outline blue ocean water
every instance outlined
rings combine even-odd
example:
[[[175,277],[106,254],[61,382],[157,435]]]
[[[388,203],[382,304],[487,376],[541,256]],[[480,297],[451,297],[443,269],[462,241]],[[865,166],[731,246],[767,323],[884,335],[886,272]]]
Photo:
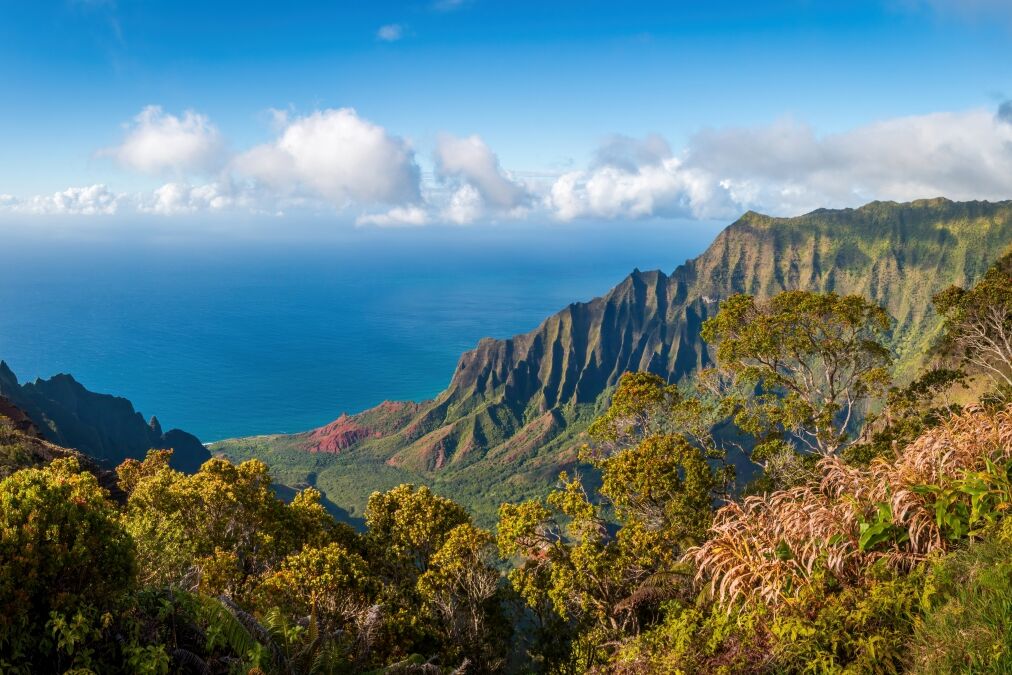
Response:
[[[716,231],[713,225],[638,225],[590,228],[496,228],[443,231],[359,231],[321,241],[232,241],[225,237],[96,239],[9,237],[0,246],[0,354],[23,381],[67,371],[92,390],[126,396],[146,415],[156,414],[165,428],[180,427],[207,441],[242,435],[300,431],[326,423],[345,411],[357,412],[387,399],[429,399],[447,385],[460,353],[485,336],[506,337],[532,329],[545,317],[574,301],[586,300],[606,292],[634,268],[670,270],[704,249]]]

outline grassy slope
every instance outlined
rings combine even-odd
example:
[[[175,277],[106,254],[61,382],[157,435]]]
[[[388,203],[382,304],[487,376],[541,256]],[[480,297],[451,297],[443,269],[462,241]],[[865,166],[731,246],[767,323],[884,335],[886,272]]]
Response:
[[[944,200],[927,200],[909,204],[873,203],[859,209],[821,210],[796,218],[782,219],[749,213],[723,231],[705,253],[667,275],[635,272],[604,297],[567,307],[530,333],[507,340],[482,340],[476,349],[463,355],[450,387],[431,402],[420,404],[407,424],[401,418],[392,423],[380,407],[353,418],[381,431],[335,455],[307,454],[309,434],[234,439],[216,444],[212,450],[235,459],[259,457],[271,464],[279,481],[288,485],[314,484],[354,516],[360,515],[368,494],[406,481],[424,483],[470,507],[483,522],[490,522],[499,503],[543,493],[561,469],[572,464],[579,435],[604,404],[608,392],[624,370],[649,369],[674,381],[689,376],[709,359],[698,334],[700,323],[715,312],[720,299],[738,291],[767,296],[788,288],[863,294],[885,305],[897,321],[894,337],[898,377],[910,376],[939,328],[930,303],[931,294],[950,283],[969,284],[1012,244],[1012,203],[955,203]]]

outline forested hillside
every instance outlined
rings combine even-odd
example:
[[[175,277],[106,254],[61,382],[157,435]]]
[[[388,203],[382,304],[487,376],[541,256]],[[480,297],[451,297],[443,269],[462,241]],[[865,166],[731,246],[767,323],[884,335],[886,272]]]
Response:
[[[763,298],[788,289],[860,294],[884,306],[896,322],[886,342],[897,355],[893,368],[899,380],[911,378],[941,324],[932,308],[931,295],[948,285],[973,283],[1012,243],[1012,203],[957,202],[937,199],[910,203],[874,202],[858,209],[820,210],[795,218],[774,218],[750,212],[724,230],[703,254],[670,273],[635,271],[605,296],[566,307],[532,331],[506,340],[486,339],[461,357],[448,387],[433,400],[420,403],[387,403],[305,434],[251,437],[214,444],[212,451],[237,460],[254,457],[264,459],[281,482],[294,487],[313,485],[358,518],[371,492],[407,481],[422,483],[465,504],[487,525],[500,502],[545,494],[560,469],[574,467],[582,433],[606,404],[610,393],[626,371],[649,371],[669,382],[685,382],[713,359],[699,332],[704,321],[715,313],[721,300],[740,292]]]
[[[970,285],[943,288],[928,300],[942,320],[939,332],[911,362],[912,377],[897,380],[890,311],[865,295],[793,290],[768,296],[733,294],[699,328],[713,364],[680,386],[651,371],[624,373],[578,453],[599,480],[563,471],[543,497],[501,503],[493,529],[482,529],[464,507],[421,486],[406,484],[369,495],[361,533],[332,519],[311,487],[285,502],[275,497],[270,469],[260,460],[211,459],[192,476],[173,469],[167,449],[121,463],[111,492],[85,458],[40,439],[31,421],[9,402],[0,406],[0,665],[14,673],[707,673],[1007,673],[1012,667],[1012,299],[1012,258],[1002,258]],[[739,490],[729,456],[747,446],[758,475]],[[878,411],[858,424],[852,418],[857,409]]]

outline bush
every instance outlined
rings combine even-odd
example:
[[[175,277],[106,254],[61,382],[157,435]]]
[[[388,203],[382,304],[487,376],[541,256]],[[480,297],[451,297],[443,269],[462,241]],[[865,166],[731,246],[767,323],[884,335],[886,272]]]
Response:
[[[46,468],[21,470],[0,482],[0,671],[39,672],[38,664],[48,664],[56,671],[75,665],[90,667],[103,658],[102,647],[121,602],[133,586],[135,567],[132,544],[104,490],[90,473],[82,473],[75,459],[59,459]]]

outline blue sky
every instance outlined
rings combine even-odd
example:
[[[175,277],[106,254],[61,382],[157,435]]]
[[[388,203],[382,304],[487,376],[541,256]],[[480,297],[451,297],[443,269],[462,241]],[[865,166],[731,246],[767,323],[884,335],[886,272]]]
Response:
[[[528,220],[720,219],[750,207],[786,215],[818,206],[849,206],[871,198],[905,199],[943,194],[957,198],[1012,198],[1012,115],[998,116],[999,105],[1012,95],[1012,10],[994,0],[895,0],[841,3],[816,1],[674,3],[430,1],[349,3],[116,0],[0,1],[0,209],[9,214],[118,217],[142,214],[166,216],[314,213],[361,225],[474,224]]]

